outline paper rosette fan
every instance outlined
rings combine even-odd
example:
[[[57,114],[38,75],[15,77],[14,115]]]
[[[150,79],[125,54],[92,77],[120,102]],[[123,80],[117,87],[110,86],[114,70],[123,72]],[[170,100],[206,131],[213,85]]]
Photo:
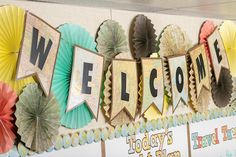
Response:
[[[159,42],[159,54],[161,57],[165,57],[173,55],[186,54],[190,47],[191,49],[192,45],[192,44],[189,38],[185,32],[181,30],[181,29],[179,26],[175,25],[169,25],[162,31],[158,44]]]
[[[111,100],[112,98],[112,72],[111,68],[112,67],[111,63],[108,67],[108,69],[105,75],[104,85],[104,89],[103,92],[104,96],[102,106],[104,113],[105,117],[108,119],[110,119],[111,106],[112,102]]]
[[[8,86],[4,83],[0,82],[0,154],[4,153],[11,149],[14,143],[14,141],[16,137],[13,131],[14,126],[13,122],[14,120],[13,116],[14,110],[14,106],[16,102],[17,98],[17,94]]]
[[[159,49],[158,53],[161,58],[163,58],[164,77],[165,93],[166,94],[168,103],[170,103],[171,97],[172,96],[171,92],[171,88],[170,75],[168,62],[166,57],[174,55],[177,55],[186,54],[191,47],[192,47],[192,43],[188,36],[187,35],[179,26],[175,25],[169,25],[165,27],[160,36],[158,42],[158,49]]]
[[[24,88],[22,93],[19,97],[19,100],[16,105],[16,110],[15,114],[16,118],[16,124],[18,128],[18,133],[21,137],[21,141],[25,143],[26,147],[37,152],[41,152],[46,150],[53,145],[58,134],[58,130],[60,126],[60,111],[59,106],[54,96],[50,95],[49,97],[45,97],[40,89],[39,89],[37,84],[29,84]]]
[[[96,50],[96,44],[93,37],[83,28],[77,25],[69,24],[64,24],[57,29],[61,32],[61,37],[59,49],[55,67],[53,79],[52,84],[52,90],[59,103],[61,111],[61,124],[69,128],[73,128],[75,129],[80,128],[88,124],[94,118],[88,107],[85,103],[82,104],[70,111],[66,113],[68,95],[69,93],[70,84],[72,68],[74,45],[77,45],[95,52]]]
[[[208,59],[210,62],[211,65],[212,63],[212,61],[211,60],[209,47],[207,42],[207,38],[213,33],[215,29],[215,26],[213,22],[214,21],[210,21],[208,20],[204,22],[201,27],[199,37],[199,43],[203,43],[204,44]]]
[[[24,24],[25,12],[23,9],[13,6],[3,6],[0,9],[0,42],[0,81],[1,81],[8,84],[15,91],[19,94],[23,87],[28,84],[34,82],[34,80],[32,77],[28,77],[24,79],[17,81],[15,80],[16,76],[16,67],[18,56],[20,50],[22,37],[24,28]]]
[[[235,104],[236,100],[236,77],[234,77],[232,78],[233,82],[233,86],[231,98],[230,103],[233,104],[234,108],[235,106],[236,102]]]
[[[231,21],[226,21],[220,26],[220,30],[219,31],[223,41],[225,49],[227,55],[230,68],[231,73],[233,77],[236,77],[236,25]]]
[[[212,96],[213,100],[216,105],[216,106],[220,107],[224,107],[228,105],[229,104],[231,100],[231,96],[233,91],[233,84],[232,75],[231,75],[229,70],[224,68],[222,68],[218,83],[217,84],[216,80],[214,76],[212,76]]]
[[[105,71],[107,70],[108,66],[111,62],[111,61],[117,54],[128,51],[127,45],[127,41],[124,30],[123,30],[121,26],[118,22],[111,20],[106,20],[100,27],[98,32],[96,41],[97,43],[97,47],[98,53],[101,53],[104,57],[105,55]]]
[[[149,57],[152,53],[156,52],[156,37],[154,26],[151,22],[152,21],[145,16],[143,15],[137,15],[134,19],[130,29],[130,46],[133,57],[138,60],[142,57]]]

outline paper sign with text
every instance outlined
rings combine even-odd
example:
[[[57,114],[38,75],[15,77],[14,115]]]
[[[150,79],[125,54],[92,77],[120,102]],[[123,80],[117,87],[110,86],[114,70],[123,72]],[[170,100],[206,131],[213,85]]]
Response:
[[[137,67],[135,60],[118,60],[116,59],[112,61],[112,101],[111,116],[111,120],[113,120],[116,116],[122,112],[120,111],[125,111],[129,115],[131,119],[134,119],[135,117],[137,107],[138,95],[137,91],[138,91]]]
[[[60,32],[44,21],[38,17],[31,13],[27,12],[25,21],[25,25],[22,44],[17,65],[17,79],[22,79],[29,76],[36,76],[37,80],[39,83],[46,96],[49,96],[50,92],[52,79],[59,45],[60,37]]]
[[[120,138],[119,139],[107,140],[105,145],[106,157],[174,157],[189,157],[187,132],[187,127],[188,126],[184,125],[183,126],[173,127],[175,128],[164,129],[136,135]]]
[[[221,73],[221,69],[224,68],[229,69],[229,66],[227,57],[224,45],[218,29],[218,27],[207,39],[209,47],[211,59],[213,63],[213,68],[217,83],[219,81],[220,73]]]
[[[172,100],[173,109],[171,110],[174,112],[180,103],[180,101],[187,105],[188,103],[189,98],[188,95],[188,73],[186,61],[186,56],[184,55],[180,55],[182,56],[174,56],[168,57],[168,61],[170,73],[171,81]]]
[[[73,64],[70,86],[68,101],[67,108],[67,112],[70,111],[79,106],[85,102],[89,108],[93,115],[96,120],[98,116],[101,88],[102,81],[103,67],[103,57],[89,50],[76,46],[74,47]]]
[[[236,142],[236,118],[235,116],[233,117],[219,118],[217,119],[190,124],[190,141],[191,153],[191,157],[200,157],[200,156],[204,157],[208,157],[212,156],[217,157],[232,157],[236,155],[236,146],[235,148]]]
[[[152,106],[153,106],[161,113],[163,113],[164,89],[164,82],[163,71],[162,60],[157,58],[147,59],[148,58],[143,58],[141,59],[142,67],[142,82],[143,80],[142,87],[143,91],[142,96],[142,103],[141,114],[143,114]]]

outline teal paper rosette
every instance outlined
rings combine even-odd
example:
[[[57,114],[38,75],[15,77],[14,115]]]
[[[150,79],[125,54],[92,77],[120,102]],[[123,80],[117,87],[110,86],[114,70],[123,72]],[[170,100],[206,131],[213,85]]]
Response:
[[[66,127],[75,129],[84,127],[94,118],[88,107],[86,103],[82,104],[70,111],[66,112],[67,105],[67,101],[69,92],[71,76],[72,71],[73,59],[74,46],[77,45],[81,47],[85,48],[94,52],[96,52],[96,44],[93,38],[88,31],[87,31],[82,27],[78,25],[70,24],[62,24],[58,29],[61,33],[61,37],[59,49],[55,67],[53,79],[52,84],[52,90],[55,96],[59,103],[61,110],[61,124]]]

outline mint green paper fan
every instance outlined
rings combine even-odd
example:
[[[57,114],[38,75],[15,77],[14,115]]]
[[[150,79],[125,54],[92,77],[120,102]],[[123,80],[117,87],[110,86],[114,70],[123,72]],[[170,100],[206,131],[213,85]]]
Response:
[[[61,37],[59,49],[55,67],[53,79],[52,84],[52,90],[55,96],[59,103],[61,110],[61,124],[66,127],[75,129],[84,127],[94,118],[92,114],[86,104],[84,103],[80,105],[74,109],[66,113],[68,95],[69,93],[70,84],[72,68],[74,45],[77,45],[90,50],[96,53],[96,44],[93,37],[82,27],[78,25],[70,24],[63,24],[58,29],[61,33]]]

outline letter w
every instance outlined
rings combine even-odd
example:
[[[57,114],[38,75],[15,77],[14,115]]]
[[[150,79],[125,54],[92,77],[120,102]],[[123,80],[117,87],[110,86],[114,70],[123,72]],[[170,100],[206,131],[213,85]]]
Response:
[[[33,27],[33,29],[32,44],[31,49],[30,62],[35,65],[38,57],[39,55],[38,67],[42,70],[44,66],[45,62],[51,48],[52,44],[52,42],[50,38],[49,41],[46,47],[46,49],[44,52],[45,44],[45,38],[41,37],[40,36],[39,45],[38,42],[38,29],[37,29]]]

